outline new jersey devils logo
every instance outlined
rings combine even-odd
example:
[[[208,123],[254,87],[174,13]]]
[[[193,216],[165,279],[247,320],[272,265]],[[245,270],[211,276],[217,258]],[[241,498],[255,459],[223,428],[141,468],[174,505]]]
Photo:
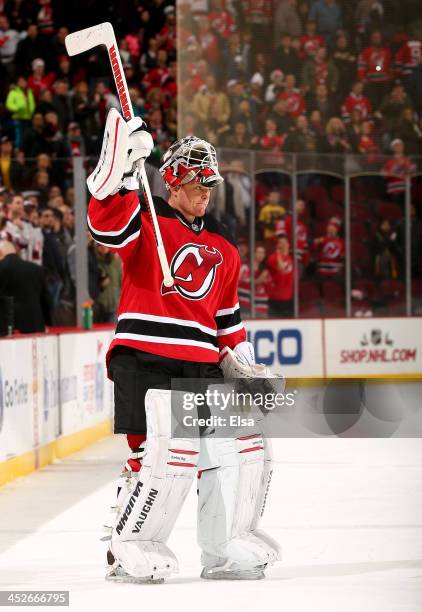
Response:
[[[170,270],[175,282],[173,287],[167,288],[162,282],[161,289],[161,294],[165,295],[176,292],[188,299],[195,300],[199,300],[205,297],[211,289],[215,278],[217,267],[222,263],[223,259],[222,254],[215,247],[211,247],[190,243],[182,246],[174,256],[170,265]]]

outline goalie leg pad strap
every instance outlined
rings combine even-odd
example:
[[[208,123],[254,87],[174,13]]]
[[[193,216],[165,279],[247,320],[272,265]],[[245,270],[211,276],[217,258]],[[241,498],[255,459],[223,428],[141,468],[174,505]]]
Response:
[[[118,511],[111,538],[111,551],[120,564],[130,575],[139,577],[148,576],[160,577],[178,571],[177,561],[174,555],[165,544],[169,536],[195,476],[199,453],[199,439],[171,438],[171,391],[150,389],[145,396],[145,406],[147,422],[147,438],[140,472],[129,472],[125,483],[120,491],[117,502]]]
[[[204,470],[199,481],[198,518],[198,542],[203,552],[202,559],[204,565],[220,565],[231,562],[231,567],[238,569],[250,569],[255,567],[273,563],[278,560],[280,551],[277,543],[264,533],[257,531],[257,527],[268,488],[271,460],[269,446],[260,433],[235,439],[201,438],[200,470]]]

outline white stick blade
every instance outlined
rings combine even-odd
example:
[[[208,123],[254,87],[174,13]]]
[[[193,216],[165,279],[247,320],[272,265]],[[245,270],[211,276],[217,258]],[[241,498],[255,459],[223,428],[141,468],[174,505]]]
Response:
[[[91,49],[100,45],[105,45],[108,49],[115,43],[115,39],[113,27],[110,22],[105,22],[67,35],[65,39],[65,45],[69,56],[73,56]]]

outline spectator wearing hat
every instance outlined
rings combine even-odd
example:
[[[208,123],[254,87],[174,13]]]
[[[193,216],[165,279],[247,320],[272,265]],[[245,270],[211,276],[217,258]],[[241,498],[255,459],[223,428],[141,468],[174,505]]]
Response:
[[[41,266],[23,260],[19,257],[13,244],[8,241],[0,240],[0,295],[13,297],[14,309],[14,328],[22,333],[36,333],[45,331],[45,324],[50,322],[48,307],[48,300],[45,289],[44,278],[44,271]]]
[[[25,131],[30,127],[30,123],[35,109],[35,101],[32,89],[28,87],[27,80],[22,76],[17,77],[17,84],[12,86],[7,96],[5,104],[7,110],[11,113],[15,129],[15,144],[16,148],[21,148],[23,140],[25,135]]]
[[[289,32],[292,36],[297,37],[302,34],[302,24],[297,11],[297,0],[279,0],[277,7],[274,14],[274,39],[277,45],[283,32]]]
[[[52,91],[52,86],[55,79],[55,74],[51,72],[45,74],[45,64],[44,60],[40,58],[37,58],[32,61],[32,73],[28,79],[28,85],[32,90],[37,101],[38,100],[42,91],[47,90]]]
[[[273,57],[272,68],[274,70],[281,70],[286,75],[294,75],[296,80],[299,81],[301,70],[301,63],[298,54],[292,45],[292,38],[290,32],[282,32],[280,39],[280,45],[275,50],[272,57]]]

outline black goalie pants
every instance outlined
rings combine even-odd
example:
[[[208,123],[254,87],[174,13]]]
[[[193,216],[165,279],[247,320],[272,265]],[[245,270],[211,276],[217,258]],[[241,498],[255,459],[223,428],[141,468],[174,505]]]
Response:
[[[172,386],[172,379],[222,379],[222,373],[217,363],[202,363],[172,359],[126,347],[117,346],[113,351],[109,366],[110,375],[114,383],[114,433],[146,435],[145,393],[151,388],[171,390]],[[198,393],[202,390],[198,384]]]

